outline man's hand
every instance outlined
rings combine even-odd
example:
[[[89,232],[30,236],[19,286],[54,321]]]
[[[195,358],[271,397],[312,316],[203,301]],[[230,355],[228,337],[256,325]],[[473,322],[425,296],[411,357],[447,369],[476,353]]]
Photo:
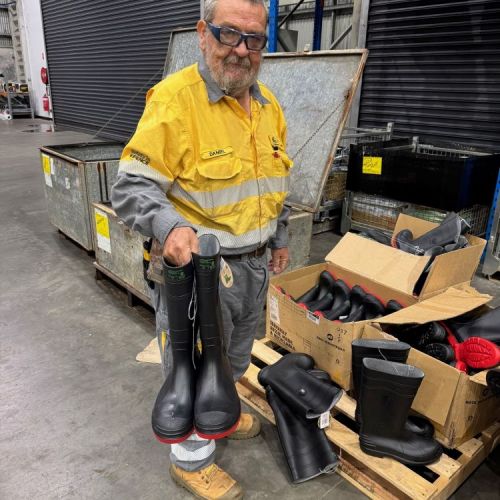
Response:
[[[272,258],[269,264],[269,268],[275,273],[273,274],[278,274],[285,270],[289,263],[289,252],[287,247],[276,249],[271,249],[271,256]]]
[[[185,265],[191,261],[191,253],[199,253],[199,244],[198,239],[194,230],[188,227],[180,227],[172,230],[165,241],[163,249],[163,256],[169,263],[177,266],[181,266]]]

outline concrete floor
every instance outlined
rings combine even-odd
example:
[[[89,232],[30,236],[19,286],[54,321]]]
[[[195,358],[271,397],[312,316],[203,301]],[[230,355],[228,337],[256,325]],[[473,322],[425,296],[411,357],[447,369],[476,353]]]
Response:
[[[0,313],[0,499],[180,499],[192,497],[173,485],[167,473],[167,449],[153,439],[150,424],[151,407],[161,383],[159,366],[136,363],[135,358],[153,336],[153,318],[149,310],[139,307],[128,309],[123,293],[107,281],[95,282],[92,260],[83,250],[60,235],[48,222],[38,150],[39,146],[87,141],[89,136],[71,131],[45,132],[32,125],[47,123],[40,120],[14,120],[0,123],[0,206],[2,215]],[[335,474],[317,479],[296,487],[289,484],[287,471],[274,428],[265,422],[261,436],[248,442],[224,441],[217,448],[217,462],[241,482],[248,499],[362,498],[355,488]],[[483,464],[455,495],[456,499],[499,498],[500,479]],[[313,238],[312,261],[321,261],[336,239],[334,235],[324,234]],[[477,286],[482,290],[500,297],[499,282],[478,279]]]

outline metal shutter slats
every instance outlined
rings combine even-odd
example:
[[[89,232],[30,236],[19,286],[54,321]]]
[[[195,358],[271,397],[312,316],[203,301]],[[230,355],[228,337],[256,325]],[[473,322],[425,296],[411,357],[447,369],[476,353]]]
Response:
[[[134,131],[143,109],[146,91],[161,79],[171,31],[176,28],[194,26],[200,15],[200,1],[156,0],[116,0],[112,2],[104,0],[41,0],[42,10],[53,106],[56,124],[93,133],[97,132],[116,112],[138,93],[100,133],[100,137],[127,141]]]
[[[443,0],[436,2],[429,0],[371,0],[366,45],[370,52],[364,74],[360,105],[359,126],[369,128],[381,128],[389,121],[394,121],[397,135],[418,135],[422,138],[464,143],[484,149],[500,150],[500,2],[493,0]]]

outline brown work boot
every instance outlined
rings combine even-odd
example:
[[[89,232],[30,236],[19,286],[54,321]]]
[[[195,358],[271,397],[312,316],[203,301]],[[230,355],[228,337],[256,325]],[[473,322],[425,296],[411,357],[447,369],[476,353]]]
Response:
[[[238,426],[232,434],[228,435],[228,439],[238,440],[242,440],[249,439],[255,437],[260,433],[261,427],[260,422],[258,418],[250,414],[246,413],[241,413],[240,420]]]
[[[198,498],[210,500],[240,500],[243,496],[243,491],[236,481],[224,471],[215,464],[212,464],[198,471],[192,472],[188,472],[172,464],[170,467],[170,473],[172,478],[176,484],[188,490]]]

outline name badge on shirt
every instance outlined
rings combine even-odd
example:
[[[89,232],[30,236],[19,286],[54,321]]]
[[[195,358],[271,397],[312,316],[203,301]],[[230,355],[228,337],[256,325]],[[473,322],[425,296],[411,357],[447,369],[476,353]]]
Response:
[[[224,156],[232,153],[234,148],[230,147],[226,147],[228,148],[220,148],[212,150],[204,151],[201,155],[202,159],[209,159]]]

